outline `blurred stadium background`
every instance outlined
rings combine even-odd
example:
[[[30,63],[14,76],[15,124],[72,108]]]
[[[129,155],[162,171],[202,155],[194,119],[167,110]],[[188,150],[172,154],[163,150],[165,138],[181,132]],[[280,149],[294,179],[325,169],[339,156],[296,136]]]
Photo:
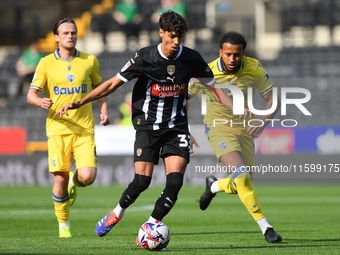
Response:
[[[283,127],[278,121],[274,128],[267,128],[256,143],[256,164],[287,165],[294,163],[297,168],[302,164],[320,165],[327,170],[317,174],[309,172],[293,173],[281,176],[282,170],[259,179],[266,181],[339,181],[340,174],[334,168],[330,170],[330,164],[334,165],[339,164],[340,142],[340,105],[338,101],[340,94],[339,78],[340,74],[340,0],[184,0],[187,6],[187,17],[190,27],[183,44],[199,51],[208,63],[218,57],[218,42],[221,35],[226,32],[232,30],[244,33],[248,42],[246,55],[258,58],[273,80],[277,87],[300,87],[311,91],[311,100],[303,105],[310,111],[313,116],[306,116],[294,106],[288,106],[286,117],[281,114],[275,117],[280,120],[293,119],[299,123],[296,127]],[[76,22],[79,30],[77,48],[82,51],[96,55],[100,63],[103,80],[110,78],[119,70],[134,53],[136,49],[153,43],[156,30],[148,19],[159,5],[159,0],[139,0],[144,19],[138,42],[133,43],[127,41],[124,34],[113,20],[112,11],[117,1],[112,0],[0,0],[0,185],[50,185],[53,181],[47,170],[47,162],[45,124],[47,111],[32,107],[26,103],[27,83],[22,94],[17,97],[19,79],[17,75],[15,66],[21,54],[32,41],[37,41],[41,51],[47,54],[53,51],[56,45],[51,31],[55,22],[64,17],[72,17]],[[132,148],[122,149],[133,143],[134,135],[132,128],[111,126],[104,128],[97,127],[96,132],[97,147],[100,165],[96,185],[125,184],[129,181],[132,174],[125,174],[128,168],[133,169]],[[192,164],[200,165],[216,165],[216,161],[205,141],[203,132],[200,100],[195,99],[190,104],[190,121],[195,136],[203,146],[203,150],[194,152],[200,157],[193,157]],[[112,122],[119,117],[118,107],[122,103],[127,92],[131,91],[135,82],[131,81],[109,97],[110,115]],[[194,167],[190,167],[187,182],[202,184],[202,179],[207,173],[196,173]],[[260,109],[264,105],[256,94],[255,108]],[[99,110],[94,102],[94,115],[99,121]],[[304,96],[292,94],[289,98],[300,98]],[[162,179],[162,172],[160,171],[159,183]]]

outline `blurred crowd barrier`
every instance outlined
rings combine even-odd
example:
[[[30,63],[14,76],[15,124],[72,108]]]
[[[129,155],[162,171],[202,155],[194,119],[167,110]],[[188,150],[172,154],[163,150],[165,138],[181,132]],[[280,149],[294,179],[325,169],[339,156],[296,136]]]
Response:
[[[275,119],[275,122],[280,122],[285,126],[279,127],[266,127],[259,138],[255,139],[255,150],[256,154],[268,155],[309,154],[332,155],[340,154],[340,126],[319,126],[293,127],[296,123],[291,120],[283,120]],[[130,127],[116,125],[102,126],[96,125],[95,130],[96,150],[98,156],[118,155],[133,156],[133,152],[135,136],[135,131],[132,126]],[[27,130],[23,127],[6,127],[0,129],[0,155],[33,155],[34,153],[43,152],[47,153],[47,141],[27,141]],[[203,124],[190,125],[190,133],[200,145],[200,149],[193,148],[195,155],[214,155],[205,135],[205,129]],[[244,125],[249,125],[245,121]]]
[[[255,158],[255,165],[252,169],[253,175],[253,180],[258,183],[311,183],[340,182],[340,167],[337,155],[303,154],[291,154],[289,155],[257,155]],[[9,186],[22,185],[31,186],[35,185],[44,186],[53,186],[53,175],[48,172],[48,162],[46,154],[35,154],[31,156],[0,156],[0,186]],[[126,185],[133,179],[134,173],[134,165],[132,156],[124,155],[114,155],[110,156],[98,156],[98,171],[96,180],[92,186]],[[205,176],[213,174],[220,178],[224,178],[229,174],[222,164],[218,164],[214,155],[197,155],[191,158],[191,161],[187,168],[184,180],[185,185],[205,185]],[[152,185],[165,185],[164,168],[162,160],[155,168],[153,176]],[[71,171],[74,171],[74,165],[71,165]]]

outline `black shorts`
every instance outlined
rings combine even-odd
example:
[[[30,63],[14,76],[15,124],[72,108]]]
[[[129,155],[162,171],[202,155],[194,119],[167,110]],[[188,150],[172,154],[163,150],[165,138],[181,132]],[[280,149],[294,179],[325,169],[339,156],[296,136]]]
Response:
[[[188,130],[180,129],[168,129],[164,130],[158,130],[154,131],[150,130],[136,130],[136,137],[134,145],[134,162],[139,161],[148,162],[152,162],[156,165],[158,165],[159,157],[164,158],[175,155],[185,158],[189,164],[190,154],[189,152],[190,148],[190,136]]]

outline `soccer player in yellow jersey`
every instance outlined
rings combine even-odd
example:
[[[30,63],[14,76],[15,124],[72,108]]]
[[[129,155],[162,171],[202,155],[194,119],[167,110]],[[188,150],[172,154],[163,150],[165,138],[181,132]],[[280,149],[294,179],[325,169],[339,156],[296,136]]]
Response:
[[[55,213],[59,223],[59,237],[71,237],[69,218],[70,212],[70,207],[74,202],[76,195],[76,186],[84,187],[92,184],[96,178],[97,166],[97,160],[94,136],[94,128],[95,124],[92,111],[92,105],[90,104],[71,112],[67,117],[61,118],[55,115],[56,111],[68,102],[82,99],[94,88],[101,84],[101,78],[98,60],[95,56],[78,51],[75,47],[77,39],[77,27],[73,20],[65,18],[56,23],[53,30],[58,47],[55,52],[41,59],[36,69],[27,97],[28,103],[35,107],[40,107],[49,111],[46,123],[46,131],[48,138],[48,154],[49,170],[54,176],[54,184],[52,193],[55,209]],[[110,123],[108,115],[108,103],[105,96],[97,101],[101,111],[101,124],[105,126]],[[73,156],[76,167],[75,173],[70,172],[71,156]],[[43,89],[47,97],[38,96]]]
[[[254,139],[258,137],[269,123],[268,119],[272,119],[280,108],[278,106],[272,114],[262,116],[261,120],[256,123],[249,122],[251,115],[246,109],[244,118],[241,122],[240,116],[233,115],[233,110],[223,105],[215,103],[213,99],[207,95],[207,112],[204,119],[206,134],[210,144],[219,162],[222,162],[231,172],[227,178],[218,180],[215,176],[211,175],[206,178],[206,190],[200,198],[200,206],[201,210],[205,210],[218,192],[223,191],[230,194],[238,194],[241,200],[261,229],[268,243],[282,242],[281,236],[274,231],[272,226],[268,223],[264,214],[255,189],[252,184],[251,175],[248,168],[254,165]],[[274,84],[271,79],[261,65],[258,60],[243,55],[247,44],[245,38],[240,34],[236,32],[230,32],[222,36],[220,43],[220,57],[210,63],[209,65],[214,74],[217,84],[229,84],[237,87],[243,92],[245,100],[245,110],[248,106],[247,101],[247,90],[249,87],[253,88],[253,96],[257,88],[263,99],[267,102],[266,109],[270,109],[273,102],[273,98],[272,89]],[[201,86],[197,80],[189,89],[189,95],[192,97],[197,94]],[[216,90],[223,100],[227,93],[230,98],[234,98],[232,94],[228,89],[218,88]]]

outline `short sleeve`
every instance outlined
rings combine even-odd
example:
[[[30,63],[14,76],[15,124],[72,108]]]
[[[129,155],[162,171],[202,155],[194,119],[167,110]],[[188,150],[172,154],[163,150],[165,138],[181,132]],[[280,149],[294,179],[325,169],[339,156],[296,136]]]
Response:
[[[201,56],[200,54],[198,60],[197,58],[196,67],[193,76],[194,77],[200,80],[201,83],[205,83],[206,84],[211,85],[214,83],[215,83],[214,75],[211,69]]]
[[[102,81],[102,77],[101,76],[99,63],[96,57],[94,55],[93,58],[94,56],[93,71],[91,75],[92,83],[92,87],[94,88],[100,85]]]
[[[143,63],[144,63],[143,59],[140,54],[140,52],[136,52],[138,53],[135,53],[134,57],[128,60],[127,62],[121,69],[118,73],[118,77],[124,81],[125,82],[129,81],[142,75],[143,73]]]
[[[273,81],[272,81],[270,76],[267,73],[260,63],[258,63],[258,67],[256,70],[255,76],[256,78],[256,82],[257,88],[260,94],[263,96],[270,92],[273,89],[274,85]]]
[[[47,77],[46,78],[47,72],[46,65],[44,59],[41,59],[38,64],[37,66],[32,80],[30,86],[31,89],[35,89],[41,91],[43,90],[46,83]]]

